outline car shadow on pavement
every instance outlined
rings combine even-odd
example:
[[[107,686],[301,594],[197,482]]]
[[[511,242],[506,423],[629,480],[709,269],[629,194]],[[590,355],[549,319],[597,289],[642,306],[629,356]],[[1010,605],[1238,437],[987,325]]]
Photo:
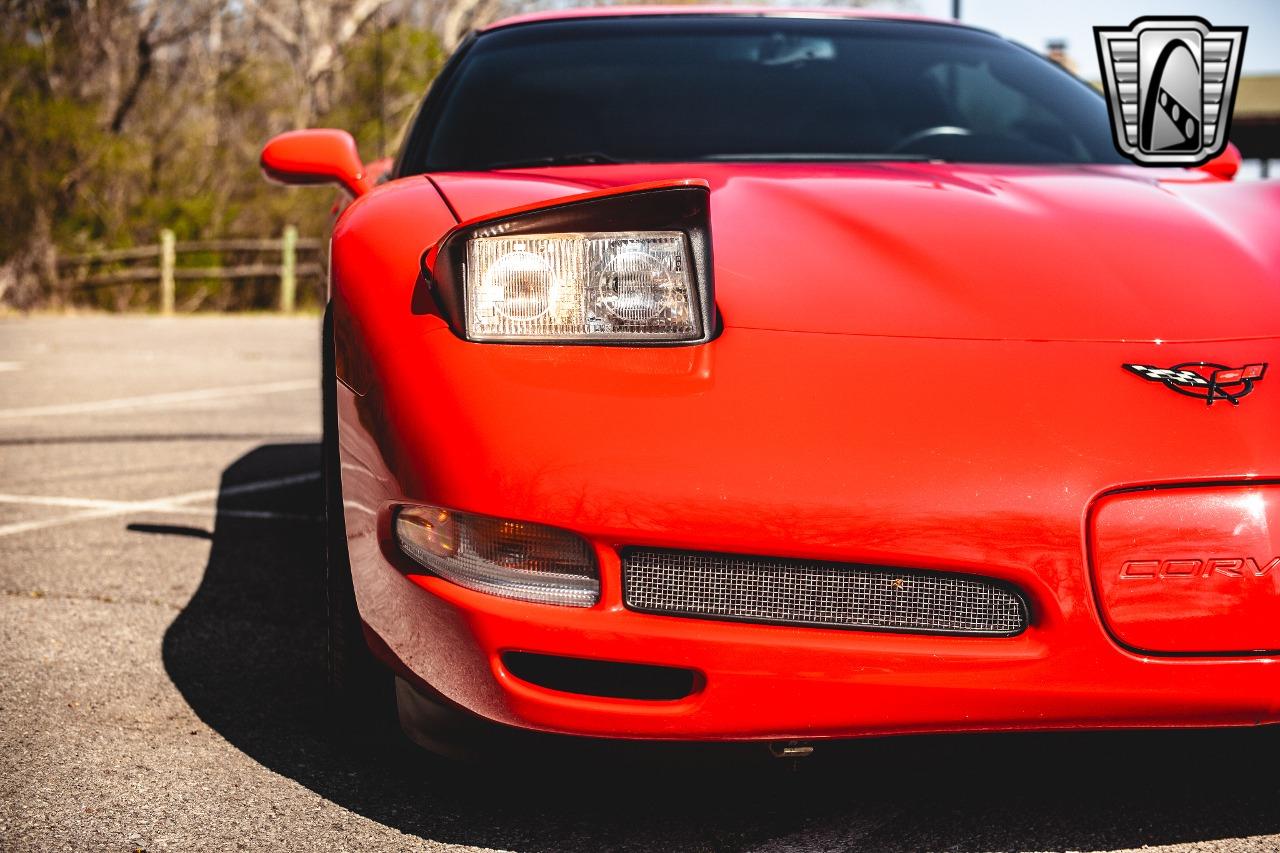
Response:
[[[1280,742],[1275,729],[1203,732],[937,736],[870,740],[819,748],[813,757],[794,763],[768,758],[763,748],[594,746],[548,754],[544,747],[484,764],[460,764],[424,754],[395,733],[364,733],[338,745],[327,723],[324,683],[324,600],[319,447],[313,443],[261,446],[226,468],[209,560],[201,585],[163,638],[163,658],[169,676],[198,715],[231,744],[265,766],[352,811],[400,831],[439,841],[520,850],[734,850],[1109,849],[1280,833],[1276,775],[1271,770]],[[318,476],[275,490],[252,491],[234,486],[313,473]]]

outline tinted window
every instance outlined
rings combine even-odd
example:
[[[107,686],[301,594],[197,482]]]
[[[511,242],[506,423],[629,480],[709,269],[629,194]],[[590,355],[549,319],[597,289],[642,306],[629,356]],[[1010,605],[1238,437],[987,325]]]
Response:
[[[404,171],[473,170],[560,161],[657,161],[904,158],[983,162],[1087,163],[1124,161],[1114,151],[1103,98],[1046,60],[988,33],[936,24],[856,20],[800,20],[780,18],[677,16],[563,21],[516,26],[480,36],[421,114],[425,135],[411,144]]]

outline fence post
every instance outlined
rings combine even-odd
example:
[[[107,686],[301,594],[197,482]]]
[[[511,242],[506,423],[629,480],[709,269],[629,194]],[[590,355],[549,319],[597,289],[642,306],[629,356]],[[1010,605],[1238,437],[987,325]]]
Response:
[[[285,313],[291,313],[295,310],[296,294],[296,246],[299,233],[294,225],[287,225],[284,230],[282,240],[282,256],[280,272],[280,290],[279,309]]]
[[[174,314],[175,302],[175,233],[169,229],[163,229],[160,234],[160,288],[161,314],[166,316]]]

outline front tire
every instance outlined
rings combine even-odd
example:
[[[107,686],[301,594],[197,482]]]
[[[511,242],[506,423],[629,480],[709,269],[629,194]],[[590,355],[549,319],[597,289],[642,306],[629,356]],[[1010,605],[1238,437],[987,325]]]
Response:
[[[337,395],[332,308],[330,303],[325,312],[322,339],[322,391],[323,411],[322,466],[325,505],[327,650],[328,682],[331,715],[336,735],[350,737],[353,731],[364,732],[370,724],[382,725],[394,719],[393,676],[372,655],[365,640],[354,593],[344,519],[338,446]]]

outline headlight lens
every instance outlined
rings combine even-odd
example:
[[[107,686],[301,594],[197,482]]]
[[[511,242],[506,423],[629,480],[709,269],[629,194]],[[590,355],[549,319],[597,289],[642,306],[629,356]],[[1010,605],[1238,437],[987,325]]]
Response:
[[[537,254],[518,249],[501,256],[484,271],[481,291],[488,295],[491,309],[513,323],[527,323],[544,316],[557,299],[557,287],[558,277],[547,259]]]
[[[400,509],[395,518],[395,535],[400,551],[433,573],[469,589],[513,599],[588,608],[599,599],[598,569],[589,542],[570,532],[541,525],[463,513],[434,506],[413,506]]]
[[[687,237],[681,231],[627,231],[602,233],[569,233],[506,237],[474,237],[468,241],[466,274],[466,336],[475,341],[643,339],[674,341],[699,339],[703,332]]]

